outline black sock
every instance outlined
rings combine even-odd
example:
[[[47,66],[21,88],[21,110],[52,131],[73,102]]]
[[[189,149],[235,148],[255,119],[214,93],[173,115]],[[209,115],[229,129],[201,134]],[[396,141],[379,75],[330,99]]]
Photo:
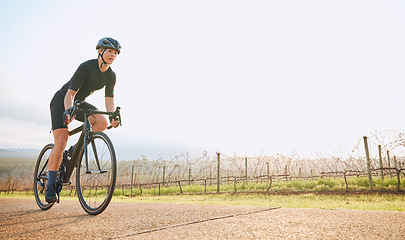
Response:
[[[46,184],[55,184],[58,171],[48,171],[48,183]]]

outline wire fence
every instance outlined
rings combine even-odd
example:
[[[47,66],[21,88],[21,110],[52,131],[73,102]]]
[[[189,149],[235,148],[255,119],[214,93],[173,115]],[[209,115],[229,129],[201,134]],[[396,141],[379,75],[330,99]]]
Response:
[[[384,177],[388,176],[397,180],[397,190],[400,191],[401,178],[404,178],[405,164],[404,140],[401,133],[392,131],[383,133],[372,133],[368,140],[369,150],[365,149],[365,143],[360,139],[357,144],[349,154],[340,153],[333,156],[325,156],[319,153],[317,158],[301,158],[297,152],[285,155],[279,154],[271,156],[264,155],[252,156],[243,156],[204,152],[199,156],[192,156],[187,153],[168,159],[160,158],[151,160],[144,156],[131,161],[119,161],[116,189],[121,190],[121,194],[131,196],[135,194],[142,195],[143,190],[150,188],[156,189],[155,194],[162,194],[162,188],[176,188],[178,193],[183,193],[184,186],[198,185],[202,187],[198,190],[202,193],[213,192],[212,186],[216,186],[216,192],[220,192],[224,185],[234,185],[233,191],[237,191],[237,185],[243,183],[255,183],[266,184],[265,191],[270,191],[273,181],[291,181],[297,179],[305,180],[323,178],[344,178],[346,191],[348,191],[347,177]],[[19,169],[16,174],[0,179],[0,192],[11,193],[15,191],[32,191],[33,180],[32,179],[33,169],[23,170]],[[74,194],[74,180],[71,186],[66,186]]]

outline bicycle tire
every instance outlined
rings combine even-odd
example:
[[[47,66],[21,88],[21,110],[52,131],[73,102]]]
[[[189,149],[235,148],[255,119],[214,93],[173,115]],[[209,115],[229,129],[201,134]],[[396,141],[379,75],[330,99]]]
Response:
[[[41,151],[37,159],[34,172],[34,179],[33,183],[35,199],[38,206],[43,210],[47,210],[51,208],[54,204],[55,203],[50,203],[46,202],[45,197],[45,192],[46,184],[48,180],[48,170],[47,166],[48,164],[49,156],[54,146],[54,144],[47,144]]]
[[[99,132],[94,132],[87,146],[89,172],[87,172],[85,161],[85,154],[83,153],[80,160],[78,162],[76,168],[76,188],[79,200],[82,207],[88,214],[95,215],[102,213],[106,209],[112,198],[115,189],[117,169],[116,157],[114,149],[111,141],[106,134]],[[96,156],[98,157],[100,166],[102,171],[98,171],[100,170],[97,163]]]

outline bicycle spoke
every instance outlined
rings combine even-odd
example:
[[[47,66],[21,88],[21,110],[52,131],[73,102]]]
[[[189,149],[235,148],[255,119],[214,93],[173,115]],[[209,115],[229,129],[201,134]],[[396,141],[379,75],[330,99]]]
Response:
[[[95,179],[93,180],[100,182],[98,183],[102,184],[102,181],[98,180],[96,177],[96,175],[99,175],[97,174],[86,174],[88,173],[81,175],[83,176],[89,176],[88,178],[83,184],[84,185],[88,185],[85,183],[87,183],[92,180]],[[90,176],[88,175],[92,175]]]

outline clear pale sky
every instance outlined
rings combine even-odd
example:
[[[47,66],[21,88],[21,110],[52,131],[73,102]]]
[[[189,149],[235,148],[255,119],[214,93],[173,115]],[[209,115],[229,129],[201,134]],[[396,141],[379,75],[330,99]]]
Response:
[[[122,107],[123,127],[108,132],[115,145],[120,159],[134,159],[143,154],[149,157],[168,157],[187,152],[198,154],[204,151],[243,155],[287,153],[295,151],[301,156],[311,156],[320,152],[326,155],[343,150],[349,152],[360,139],[371,131],[403,130],[405,120],[405,67],[405,3],[400,1],[221,1],[10,1],[0,0],[0,34],[1,38],[0,79],[0,148],[39,148],[51,141],[49,103],[54,93],[71,78],[80,63],[98,56],[94,47],[99,39],[106,36],[116,38],[123,45],[122,52],[112,66],[117,75],[115,102]],[[104,110],[104,91],[98,91],[86,100]]]

